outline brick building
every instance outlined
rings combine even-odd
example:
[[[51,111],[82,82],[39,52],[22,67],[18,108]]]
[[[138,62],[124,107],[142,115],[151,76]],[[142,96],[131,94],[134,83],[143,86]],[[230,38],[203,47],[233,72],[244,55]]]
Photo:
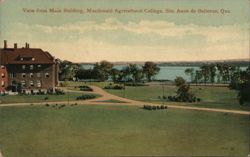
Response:
[[[3,78],[8,81],[6,83],[4,86],[5,89],[13,91],[31,92],[44,91],[42,90],[54,89],[58,84],[58,66],[57,62],[51,54],[38,48],[30,48],[28,43],[25,44],[26,47],[18,48],[16,42],[13,48],[9,48],[7,45],[7,41],[5,39],[4,43],[4,47],[0,51],[0,66],[5,67],[5,71],[2,69],[7,75]]]
[[[5,92],[7,87],[8,87],[8,79],[7,68],[5,66],[1,65],[0,68],[0,93],[4,93]]]

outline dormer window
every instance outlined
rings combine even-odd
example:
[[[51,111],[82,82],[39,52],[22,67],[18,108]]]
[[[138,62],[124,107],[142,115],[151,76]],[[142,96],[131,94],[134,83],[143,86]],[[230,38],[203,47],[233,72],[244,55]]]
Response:
[[[32,61],[35,61],[35,59],[36,58],[32,57]]]
[[[26,65],[22,65],[22,69],[25,70],[26,69]]]
[[[40,63],[39,65],[37,65],[38,68],[42,68],[41,67]]]
[[[33,78],[34,76],[34,74],[32,73],[30,73],[30,78]]]
[[[22,62],[24,60],[22,56],[20,59]]]
[[[3,66],[1,66],[1,69],[5,69],[5,67]]]
[[[3,73],[1,75],[3,79],[5,76],[5,74]]]

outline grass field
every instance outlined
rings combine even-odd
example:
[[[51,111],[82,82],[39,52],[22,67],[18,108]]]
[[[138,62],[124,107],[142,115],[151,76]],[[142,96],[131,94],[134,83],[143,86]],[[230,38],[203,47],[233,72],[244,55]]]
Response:
[[[157,156],[185,156],[189,155],[200,156],[242,156],[246,157],[249,152],[249,117],[231,114],[204,112],[198,111],[176,110],[171,109],[158,111],[148,111],[137,107],[119,106],[88,106],[68,106],[59,110],[51,107],[39,106],[13,107],[0,107],[0,148],[5,157],[43,157],[58,156],[62,157],[75,156],[116,156],[120,155],[127,156],[140,155]]]
[[[10,95],[0,96],[0,102],[4,104],[9,103],[34,103],[39,102],[54,101],[67,101],[69,98],[70,102],[72,100],[76,100],[77,97],[83,94],[81,93],[67,93],[64,95],[21,95]],[[45,101],[45,97],[47,97],[49,98]]]
[[[186,103],[176,102],[164,101],[164,104],[184,105],[195,106],[203,107],[218,108],[231,109],[246,110],[250,110],[250,107],[244,106],[239,105],[239,103],[237,99],[237,91],[231,90],[226,87],[204,86],[192,86],[191,88],[191,92],[192,92],[198,97],[202,99],[202,101],[198,103]],[[154,85],[150,86],[130,87],[126,86],[125,95],[126,98],[142,101],[151,102],[162,103],[162,100],[157,97],[164,95],[163,94],[163,87],[159,85]],[[176,90],[178,89],[174,86],[168,85],[169,86],[164,86],[164,90],[165,96],[172,96],[176,95]],[[105,90],[110,93],[123,97],[124,95],[124,91],[122,90]]]

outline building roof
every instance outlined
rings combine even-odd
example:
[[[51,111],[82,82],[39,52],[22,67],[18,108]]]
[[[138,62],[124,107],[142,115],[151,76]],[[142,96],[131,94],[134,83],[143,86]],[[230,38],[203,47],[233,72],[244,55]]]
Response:
[[[53,64],[55,63],[54,59],[51,55],[51,54],[41,49],[35,48],[5,48],[1,49],[0,50],[0,64],[4,65],[9,64]]]

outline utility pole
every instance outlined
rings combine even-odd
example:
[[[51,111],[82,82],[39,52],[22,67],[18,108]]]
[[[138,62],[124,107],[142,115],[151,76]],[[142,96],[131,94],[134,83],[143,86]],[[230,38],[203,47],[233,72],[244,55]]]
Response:
[[[125,99],[125,83],[124,83],[123,96]]]
[[[164,85],[164,81],[162,81],[162,102],[164,106],[164,102],[165,92]]]

